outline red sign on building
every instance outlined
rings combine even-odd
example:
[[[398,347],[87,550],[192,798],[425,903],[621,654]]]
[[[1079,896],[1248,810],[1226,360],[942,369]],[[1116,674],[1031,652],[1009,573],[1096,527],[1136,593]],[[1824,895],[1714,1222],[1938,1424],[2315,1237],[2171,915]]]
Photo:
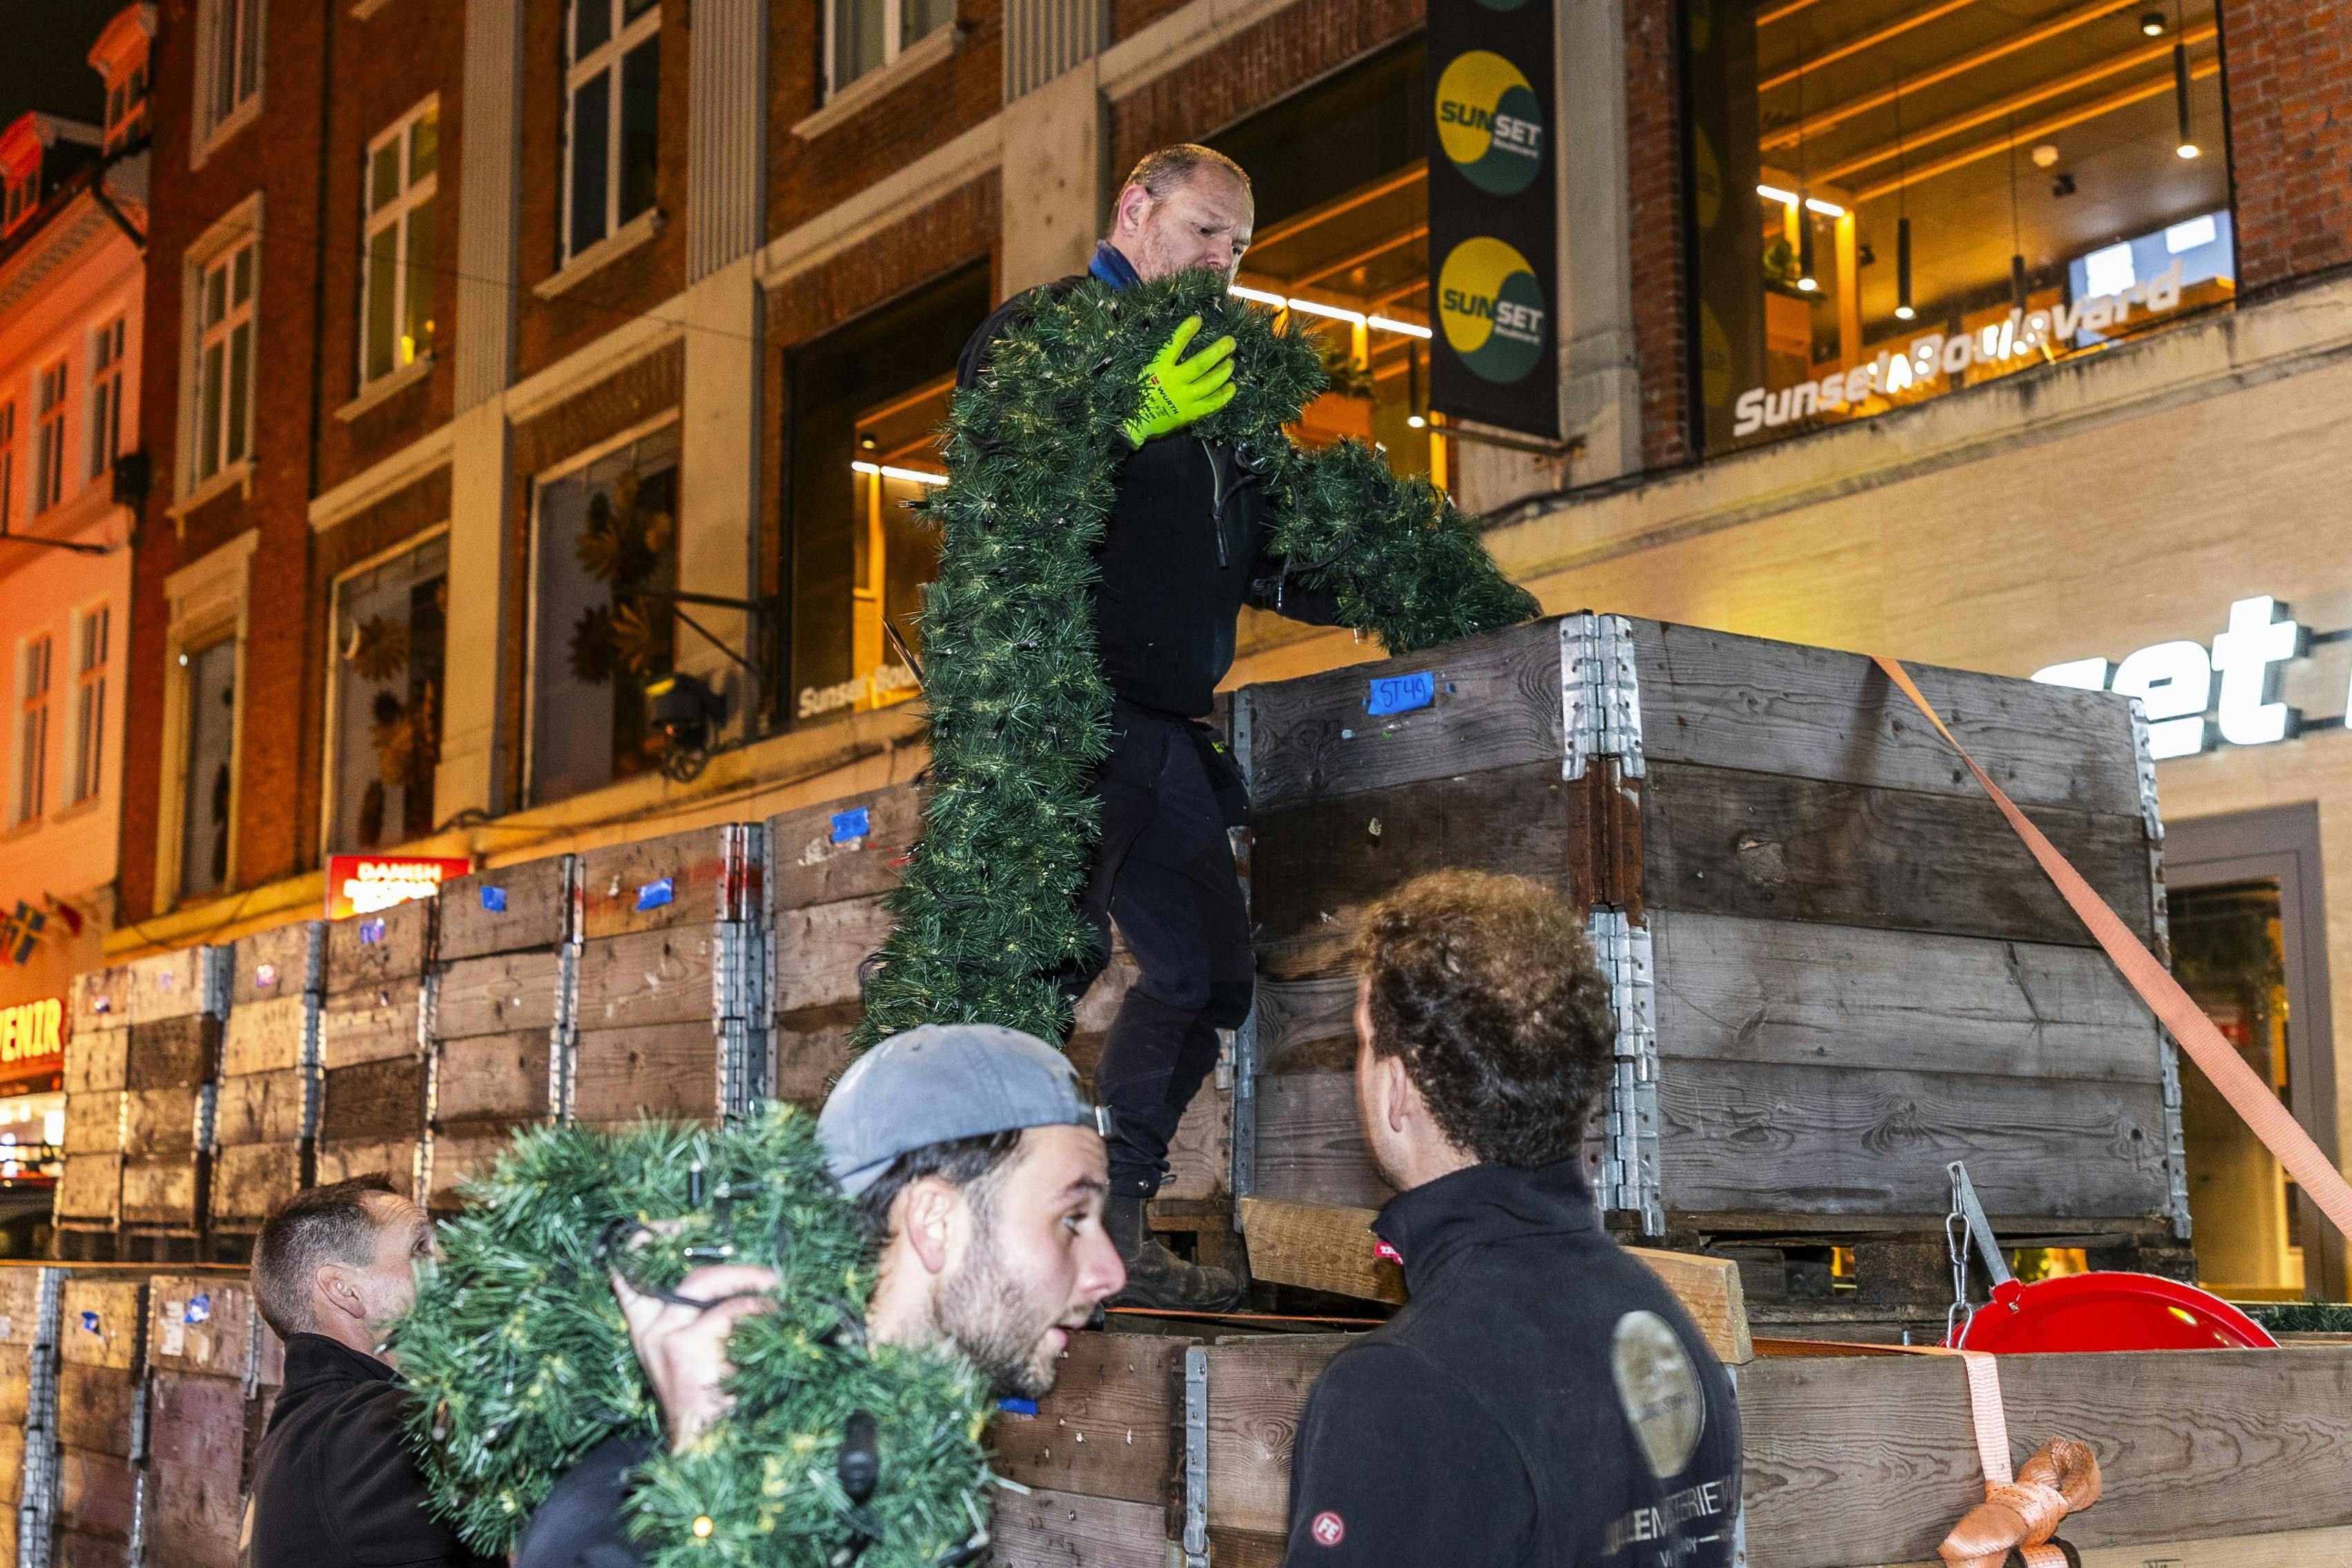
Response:
[[[467,858],[378,856],[339,854],[329,857],[326,913],[330,920],[373,913],[409,901],[432,896],[442,881],[468,873],[473,866]]]

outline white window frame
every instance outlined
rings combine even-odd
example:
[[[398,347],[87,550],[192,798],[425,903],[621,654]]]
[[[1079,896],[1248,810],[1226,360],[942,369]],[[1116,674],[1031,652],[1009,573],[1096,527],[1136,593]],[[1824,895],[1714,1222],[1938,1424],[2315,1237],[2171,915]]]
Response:
[[[268,31],[266,0],[198,0],[197,53],[191,166],[199,166],[216,147],[257,116],[261,110]],[[228,105],[225,110],[215,106],[223,68],[232,73]]]
[[[361,296],[356,339],[357,385],[362,389],[392,376],[433,351],[428,344],[420,354],[413,342],[403,350],[402,316],[408,298],[410,268],[417,263],[411,254],[410,217],[416,208],[437,197],[438,151],[437,93],[421,102],[369,142],[363,156],[362,178],[362,227],[361,256]],[[371,260],[374,238],[384,229],[396,227],[394,302],[395,340],[392,366],[372,377],[369,372],[368,357],[373,278]],[[387,144],[399,146],[398,161],[402,188],[381,210],[371,212],[373,160]],[[407,139],[412,129],[429,117],[436,120],[436,144],[435,171],[412,183],[409,172],[413,156]],[[422,264],[430,268],[434,259],[426,256]]]
[[[89,479],[93,482],[110,477],[113,460],[121,451],[121,406],[125,384],[125,352],[127,341],[127,317],[118,316],[91,333],[89,354]]]
[[[54,645],[52,634],[45,631],[18,641],[12,715],[15,744],[12,768],[10,826],[16,829],[37,821],[45,814],[50,697],[53,678]]]
[[[163,651],[165,674],[163,727],[164,787],[156,842],[155,883],[158,909],[173,908],[180,898],[191,724],[186,658],[230,636],[236,643],[232,678],[236,695],[232,718],[226,888],[236,883],[240,846],[243,728],[247,710],[247,648],[250,595],[250,561],[258,539],[258,529],[250,529],[166,577],[164,587],[169,617]]]
[[[208,497],[249,474],[254,458],[256,395],[262,202],[258,193],[220,218],[185,254],[183,281],[181,393],[179,400],[178,488],[183,503]],[[205,474],[200,445],[203,433],[202,384],[203,353],[213,335],[205,331],[201,318],[204,282],[214,267],[232,264],[238,249],[252,245],[254,255],[251,286],[246,304],[223,318],[218,340],[225,344],[240,319],[254,322],[254,349],[248,358],[243,457],[227,459],[229,424],[225,419],[220,433],[219,460],[212,473]],[[230,357],[224,352],[225,386]]]
[[[69,780],[70,804],[78,806],[95,799],[102,790],[108,692],[112,648],[110,603],[102,601],[81,610],[74,618],[71,646],[75,662],[74,724]]]
[[[341,781],[339,756],[343,680],[338,642],[342,623],[344,592],[349,582],[447,537],[451,527],[445,519],[357,562],[335,575],[331,586],[324,666],[328,672],[322,743],[323,755],[320,830],[321,844],[335,844],[337,830],[336,813]],[[446,687],[445,684],[444,736],[446,740]],[[449,570],[445,550],[444,577]]]
[[[854,86],[886,73],[903,57],[937,33],[952,33],[956,22],[951,10],[949,20],[916,39],[904,39],[906,0],[874,0],[883,6],[883,57],[877,66],[846,81],[835,79],[841,11],[845,0],[824,0],[823,54],[824,99],[827,103]]]
[[[70,379],[68,358],[61,357],[36,372],[33,403],[35,409],[34,470],[30,515],[37,517],[61,504],[65,500]]]
[[[619,27],[584,58],[575,58],[578,16],[582,6],[598,4],[609,6],[617,21],[624,0],[565,0],[566,58],[571,61],[565,78],[564,141],[560,179],[562,191],[559,265],[563,265],[619,232],[624,112],[620,66],[631,48],[659,33],[662,6],[657,0],[635,19]],[[605,220],[600,239],[576,252],[572,247],[575,191],[572,153],[576,135],[574,124],[579,89],[600,76],[608,78],[604,197]]]

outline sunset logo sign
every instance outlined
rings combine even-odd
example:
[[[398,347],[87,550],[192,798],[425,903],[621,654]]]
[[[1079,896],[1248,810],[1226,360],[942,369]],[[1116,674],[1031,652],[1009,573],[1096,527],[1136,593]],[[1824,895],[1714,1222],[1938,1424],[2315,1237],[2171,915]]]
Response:
[[[1545,343],[1548,306],[1530,264],[1519,251],[1497,238],[1480,236],[1463,241],[1445,257],[1439,277],[1439,317],[1447,343],[1465,366],[1484,381],[1505,385],[1521,381],[1536,367]]]
[[[1524,74],[1505,57],[1484,49],[1463,53],[1445,68],[1439,81],[1435,110],[1440,143],[1447,158],[1476,187],[1494,195],[1513,195],[1526,188],[1541,170],[1545,132],[1540,104]]]

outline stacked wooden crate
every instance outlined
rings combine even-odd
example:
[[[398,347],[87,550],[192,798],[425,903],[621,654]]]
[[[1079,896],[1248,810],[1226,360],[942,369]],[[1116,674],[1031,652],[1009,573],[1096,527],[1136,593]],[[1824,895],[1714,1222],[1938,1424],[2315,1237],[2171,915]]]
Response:
[[[1234,731],[1254,798],[1251,887],[1261,975],[1236,1137],[1244,1191],[1297,1202],[1377,1207],[1388,1195],[1355,1126],[1348,943],[1365,907],[1415,874],[1445,867],[1513,872],[1549,882],[1584,917],[1618,1004],[1617,1078],[1587,1148],[1602,1204],[1631,1230],[1747,1253],[1759,1305],[1790,1295],[1784,1261],[1809,1247],[1852,1247],[1861,1288],[1835,1301],[1782,1301],[1789,1318],[1886,1333],[1934,1308],[1950,1160],[1965,1159],[1997,1227],[2019,1244],[2082,1244],[2155,1268],[2182,1268],[2187,1218],[2175,1071],[2167,1042],[1949,749],[1866,657],[1589,613],[1524,625],[1401,661],[1242,690]],[[2142,719],[2120,698],[1925,667],[1914,674],[1955,731],[2144,939],[2163,946],[2160,836]]]
[[[250,1285],[237,1277],[219,1275],[157,1275],[147,1283],[149,1381],[142,1562],[181,1568],[236,1568],[252,1389],[262,1333]]]
[[[146,1279],[120,1270],[67,1277],[61,1285],[55,1408],[56,1474],[54,1563],[59,1568],[130,1568],[138,1562],[135,1540],[141,1521],[138,1463],[143,1457]]]
[[[413,1192],[423,1176],[427,1039],[432,985],[427,970],[432,953],[436,901],[421,900],[329,923],[319,1030],[321,1085],[314,1178],[321,1186],[364,1175],[384,1173],[404,1192]]]
[[[1073,1335],[1058,1361],[1055,1390],[1036,1402],[1007,1401],[988,1433],[994,1472],[1025,1490],[999,1493],[992,1527],[994,1563],[1004,1568],[1084,1564],[1088,1568],[1167,1568],[1171,1543],[1182,1538],[1187,1404],[1185,1372],[1203,1342],[1171,1335],[1087,1333]]]
[[[217,1145],[210,1207],[215,1242],[232,1237],[248,1241],[272,1207],[302,1186],[308,1177],[318,1106],[318,1022],[325,965],[325,923],[299,922],[241,937],[231,946],[230,1008],[225,1029],[215,1130]]]
[[[614,1124],[647,1113],[707,1120],[749,1104],[765,1082],[765,831],[758,824],[730,824],[591,851],[581,856],[582,914],[575,1029],[562,1093],[567,1119],[588,1124]]]
[[[61,1258],[111,1256],[113,1232],[120,1218],[122,1158],[122,1127],[130,1026],[127,966],[118,966],[78,976],[72,992],[72,1027],[65,1044],[62,1081],[66,1098],[61,1174],[55,1197],[54,1215]]]
[[[17,1563],[20,1515],[32,1493],[43,1485],[47,1470],[29,1475],[26,1463],[37,1359],[42,1341],[41,1269],[18,1265],[0,1270],[0,1563]],[[53,1386],[54,1372],[44,1365],[40,1375]],[[45,1424],[37,1436],[45,1436],[49,1428]]]
[[[121,1216],[124,1256],[193,1260],[205,1217],[216,1105],[215,1078],[224,1018],[228,1007],[228,947],[184,948],[142,959],[128,966],[131,1023],[127,1041]]]
[[[561,1117],[577,963],[578,862],[562,855],[474,873],[440,886],[428,1083],[429,1135],[425,1189],[429,1207],[445,1211],[459,1207],[458,1186],[506,1146],[514,1127]]]

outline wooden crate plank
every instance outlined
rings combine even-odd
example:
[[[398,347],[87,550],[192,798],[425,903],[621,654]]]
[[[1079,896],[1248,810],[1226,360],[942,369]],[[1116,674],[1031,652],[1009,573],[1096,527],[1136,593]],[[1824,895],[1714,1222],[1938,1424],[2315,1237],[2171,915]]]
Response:
[[[128,1044],[124,1087],[132,1091],[189,1088],[213,1078],[222,1020],[211,1015],[190,1014],[131,1026]]]
[[[322,1141],[316,1150],[316,1185],[325,1186],[362,1176],[381,1175],[388,1177],[395,1189],[404,1195],[413,1192],[421,1139],[407,1139]]]
[[[583,936],[590,940],[674,926],[703,926],[739,916],[737,905],[745,891],[726,884],[728,828],[715,826],[588,851],[582,857]]]
[[[548,857],[480,871],[442,883],[438,895],[439,912],[436,940],[436,957],[444,961],[552,947],[570,938],[572,916],[571,871],[574,856]]]
[[[1668,1210],[1685,1215],[1775,1208],[1818,1225],[1839,1216],[1941,1216],[1949,1203],[1948,1162],[1965,1159],[1988,1212],[2071,1219],[2146,1218],[2165,1214],[2168,1198],[2161,1087],[2073,1080],[2034,1081],[1981,1075],[1690,1061],[1664,1071],[1659,1089],[1661,1186]]]
[[[583,1030],[577,1038],[574,1113],[579,1122],[611,1124],[633,1120],[640,1113],[705,1120],[716,1114],[719,1062],[718,1041],[712,1024],[690,1022],[614,1030]]]
[[[1256,810],[1265,812],[1314,799],[1561,758],[1559,644],[1556,621],[1542,621],[1476,636],[1412,656],[1244,688],[1235,699],[1250,706],[1250,785]],[[1369,678],[1430,673],[1437,694],[1430,706],[1375,719],[1366,713]]]
[[[226,1470],[186,1465],[157,1458],[152,1468],[152,1515],[146,1537],[148,1563],[171,1564],[173,1568],[238,1568],[243,1505],[238,1471],[235,1465]]]
[[[106,1028],[128,1027],[130,970],[127,963],[83,972],[73,979],[70,995],[71,1033],[78,1035]]]
[[[196,1123],[201,1090],[172,1088],[130,1091],[123,1097],[124,1149],[138,1155],[154,1155],[193,1152],[195,1146]]]
[[[772,863],[768,881],[771,904],[779,913],[886,892],[900,881],[903,858],[921,833],[919,794],[912,784],[899,784],[871,793],[851,796],[775,815],[767,821]],[[856,813],[864,812],[865,831],[858,833]]]
[[[1646,758],[1970,797],[1979,790],[1952,751],[1865,656],[1636,619],[1633,623]],[[2021,806],[2055,805],[2103,813],[2137,814],[2140,806],[2126,702],[2119,697],[1911,663],[1906,669],[1953,732]]]
[[[850,1036],[863,1015],[861,1007],[855,1001],[777,1018],[771,1038],[774,1098],[814,1108],[820,1108],[835,1082],[855,1058]]]
[[[1352,1071],[1358,1048],[1353,1015],[1358,991],[1358,976],[1344,972],[1303,980],[1281,981],[1260,978],[1255,990],[1256,1048],[1260,1072]]]
[[[22,1425],[24,1402],[20,1397],[16,1402],[18,1407],[9,1425],[0,1427],[0,1505],[13,1505],[22,1501],[25,1436]],[[0,1563],[14,1560],[1,1555]],[[13,1514],[12,1507],[6,1512]]]
[[[471,1122],[448,1132],[436,1132],[433,1145],[428,1187],[428,1207],[447,1213],[465,1207],[459,1186],[468,1180],[487,1175],[493,1163],[511,1146],[512,1126]]]
[[[231,1010],[257,1003],[281,1000],[318,988],[324,972],[324,921],[299,921],[240,936],[232,944]]]
[[[305,1126],[306,1073],[297,1067],[226,1078],[218,1085],[215,1123],[216,1142],[223,1146],[298,1141],[310,1130]]]
[[[1308,1390],[1330,1358],[1352,1340],[1346,1334],[1258,1336],[1215,1344],[1209,1349],[1208,1493],[1210,1523],[1224,1528],[1271,1533],[1286,1531],[1290,1452]]]
[[[2084,946],[2095,943],[1990,800],[1733,770],[1655,763],[1641,785],[1646,907]],[[2029,814],[2144,943],[2152,939],[2151,870],[2143,819],[2042,806]]]
[[[58,1430],[59,1441],[71,1448],[129,1458],[135,1408],[142,1393],[137,1376],[128,1370],[68,1364],[58,1368]]]
[[[865,959],[880,949],[894,922],[878,895],[778,912],[775,936],[775,1008],[779,1014],[856,1001],[858,998],[857,970]]]
[[[57,1189],[54,1212],[60,1219],[113,1222],[119,1214],[122,1157],[120,1154],[67,1155]]]
[[[108,1092],[73,1092],[67,1094],[62,1150],[67,1155],[119,1153],[122,1146],[124,1096],[120,1091]]]
[[[159,1369],[151,1379],[149,1390],[149,1451],[155,1464],[226,1472],[234,1480],[241,1470],[244,1455],[246,1401],[242,1375],[235,1378]]]
[[[581,1030],[604,1030],[710,1019],[714,1015],[713,969],[719,939],[710,928],[680,925],[591,940],[584,944],[579,963],[577,1020]]]
[[[438,1041],[436,1046],[435,1085],[436,1117],[443,1124],[504,1117],[525,1121],[546,1118],[551,1106],[551,1030],[542,1028]]]
[[[1657,911],[1652,914],[1659,1052],[1665,1063],[1691,1058],[1863,1069],[1966,1070],[2023,1079],[2158,1080],[2159,1036],[2149,1014],[2103,953],[2094,949]]]
[[[214,1225],[255,1229],[276,1205],[299,1188],[301,1147],[295,1142],[283,1142],[224,1147],[215,1162],[209,1202]]]
[[[251,1355],[256,1317],[251,1286],[233,1277],[155,1275],[149,1281],[148,1356],[160,1379],[167,1373],[235,1379],[240,1387]]]
[[[2232,1535],[2250,1526],[2287,1531],[2352,1525],[2352,1489],[2345,1486],[2345,1450],[2352,1431],[2352,1347],[2052,1354],[1997,1358],[2013,1454],[2020,1460],[2051,1435],[2085,1441],[2101,1460],[2102,1501],[2066,1521],[2063,1535],[2082,1549]],[[1754,1568],[1849,1568],[1853,1563],[1932,1561],[1945,1532],[1984,1494],[1963,1367],[1954,1356],[1818,1356],[1763,1358],[1740,1375],[1748,1552]]]
[[[65,1550],[67,1538],[79,1535],[102,1541],[127,1542],[134,1511],[135,1483],[133,1472],[127,1460],[109,1453],[96,1452],[68,1447],[59,1449],[58,1459],[60,1550]]]
[[[432,956],[432,925],[436,900],[419,898],[373,914],[350,916],[327,923],[324,989],[330,996],[343,996],[403,983],[411,990]]]
[[[321,1061],[329,1070],[417,1053],[420,1048],[419,1032],[420,989],[413,979],[326,999],[320,1013],[320,1047]]]
[[[419,1137],[424,1127],[425,1064],[421,1058],[411,1057],[332,1069],[324,1073],[319,1134],[322,1140],[369,1142]]]
[[[39,1289],[37,1270],[27,1268],[0,1269],[0,1346],[29,1348],[37,1339]]]
[[[1160,1506],[1165,1503],[1171,1472],[1171,1430],[1181,1424],[1171,1405],[1184,1348],[1197,1341],[1151,1335],[1083,1332],[1073,1335],[1057,1362],[1055,1387],[1039,1402],[1036,1415],[998,1414],[987,1440],[996,1454],[992,1466],[999,1474],[1028,1486],[1094,1497],[1118,1498]]]
[[[205,1004],[205,978],[214,948],[194,946],[133,960],[128,965],[125,988],[129,993],[127,1009],[118,1006],[117,1014],[133,1024],[152,1022],[202,1011]]]
[[[127,1156],[122,1169],[121,1218],[124,1224],[192,1229],[202,1224],[206,1156],[188,1154]]]
[[[32,1361],[32,1347],[26,1344],[0,1343],[0,1434],[20,1429],[27,1410]],[[10,1272],[34,1273],[33,1270],[11,1270]]]
[[[220,1067],[224,1075],[247,1075],[296,1068],[302,1064],[312,1015],[319,1006],[313,997],[299,993],[244,1003],[234,1008],[225,1023]]]
[[[1291,1202],[1378,1209],[1394,1194],[1374,1166],[1363,1139],[1357,1107],[1352,1072],[1314,1072],[1262,1077],[1257,1085],[1256,1195]]]
[[[1204,1082],[1186,1110],[1170,1144],[1167,1157],[1169,1168],[1157,1197],[1163,1200],[1205,1202],[1223,1200],[1229,1196],[1232,1154],[1232,1096],[1230,1089],[1219,1089],[1213,1079]]]
[[[63,1065],[63,1089],[69,1095],[120,1092],[127,1086],[129,1030],[127,1026],[78,1030],[66,1040]]]
[[[551,950],[495,955],[457,961],[443,967],[436,988],[434,1030],[436,1039],[450,1039],[505,1033],[534,1028],[544,1033],[556,1023],[561,960]]]
[[[65,1280],[61,1287],[59,1357],[66,1364],[128,1371],[140,1365],[143,1323],[145,1280],[137,1278],[77,1277]]]
[[[1170,1561],[1163,1505],[1066,1493],[1040,1489],[1025,1496],[999,1490],[991,1528],[993,1543],[988,1561],[1000,1568],[1165,1568]]]

